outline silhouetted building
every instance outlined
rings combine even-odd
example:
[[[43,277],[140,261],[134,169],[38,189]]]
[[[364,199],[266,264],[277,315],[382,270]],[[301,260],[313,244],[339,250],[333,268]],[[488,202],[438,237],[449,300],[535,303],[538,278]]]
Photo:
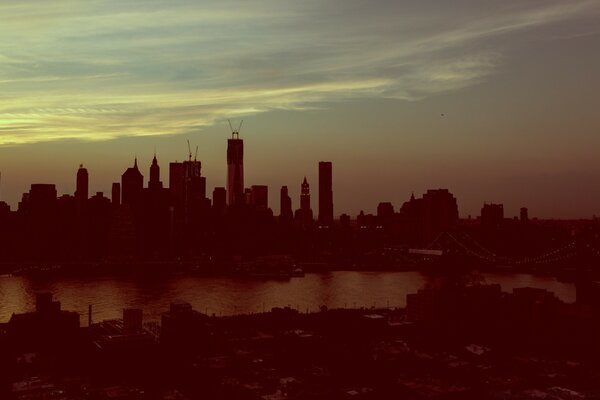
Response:
[[[139,206],[142,200],[143,192],[143,176],[139,170],[137,164],[137,157],[134,162],[134,166],[127,169],[122,175],[121,181],[122,197],[122,204],[127,205],[131,207],[135,207]]]
[[[280,192],[280,221],[291,221],[293,217],[292,203],[291,198],[288,193],[288,189],[287,186],[282,186]]]
[[[53,301],[51,293],[41,293],[36,296],[36,311],[22,314],[13,314],[8,324],[8,338],[12,346],[26,349],[55,348],[55,346],[72,344],[78,334],[80,325],[79,314],[75,312],[70,312],[61,310],[60,302]]]
[[[529,218],[528,213],[528,208],[524,207],[523,206],[520,210],[520,220],[523,224],[524,223],[528,222]]]
[[[169,190],[172,204],[174,205],[180,219],[187,221],[202,207],[206,198],[206,179],[201,176],[201,161],[190,160],[181,163],[177,162],[170,163],[170,173]]]
[[[300,209],[304,211],[308,211],[311,210],[310,186],[307,180],[305,176],[301,186],[300,205]]]
[[[112,185],[111,195],[112,205],[115,206],[119,206],[121,203],[121,188],[120,183],[116,182],[113,182]]]
[[[160,180],[160,168],[157,161],[156,154],[154,154],[154,155],[151,166],[150,167],[150,178],[148,184],[148,188],[151,190],[158,190],[163,188],[163,184]]]
[[[188,210],[197,208],[201,206],[203,201],[206,197],[206,178],[201,176],[201,162],[196,160],[183,162],[184,168],[184,189],[186,205]]]
[[[333,200],[332,177],[332,163],[330,162],[320,161],[319,166],[319,224],[323,226],[330,226],[333,222]]]
[[[78,211],[80,212],[89,196],[88,191],[88,171],[81,164],[77,172],[76,185],[75,197],[77,202]]]
[[[504,212],[502,204],[489,204],[485,203],[481,210],[481,223],[482,227],[488,229],[495,228],[499,228],[502,224],[504,220]]]
[[[228,139],[227,155],[228,173],[227,182],[228,204],[233,205],[241,204],[245,201],[244,192],[244,182],[243,159],[243,140],[239,138],[239,132],[233,131],[231,139]]]
[[[377,209],[377,214],[378,224],[381,226],[389,226],[392,224],[394,216],[394,208],[391,202],[379,202]]]
[[[305,176],[301,186],[300,205],[300,209],[296,210],[295,219],[302,225],[307,225],[313,222],[313,213],[311,208],[310,187]]]
[[[57,193],[56,188],[54,184],[32,184],[29,193],[29,203],[31,208],[37,210],[44,211],[48,210],[48,206],[52,206],[56,203],[57,197]]]
[[[413,194],[408,202],[405,202],[400,209],[400,222],[402,226],[403,235],[408,242],[414,245],[427,245],[440,233],[454,227],[458,222],[458,208],[456,200],[452,194],[446,189],[436,189],[427,191],[422,198],[417,199]]]
[[[264,185],[254,185],[251,187],[252,193],[252,200],[251,204],[256,208],[263,209],[268,209],[268,186]]]
[[[9,214],[11,210],[9,204],[3,201],[0,201],[0,218]]]
[[[424,205],[424,213],[425,233],[427,239],[433,239],[438,233],[449,229],[457,224],[459,216],[457,203],[455,197],[446,189],[437,189],[433,190],[429,189],[423,197]]]
[[[87,233],[85,251],[81,257],[91,259],[99,259],[107,255],[109,246],[108,241],[108,236],[110,227],[111,219],[113,215],[114,208],[111,204],[110,198],[104,197],[103,192],[97,192],[94,196],[90,197],[87,203],[86,228]]]
[[[350,227],[351,219],[349,215],[345,213],[340,215],[340,225],[341,227],[346,229]]]
[[[376,219],[374,215],[372,214],[366,214],[361,210],[356,219],[357,223],[357,227],[360,229],[371,229],[375,228],[376,224]]]

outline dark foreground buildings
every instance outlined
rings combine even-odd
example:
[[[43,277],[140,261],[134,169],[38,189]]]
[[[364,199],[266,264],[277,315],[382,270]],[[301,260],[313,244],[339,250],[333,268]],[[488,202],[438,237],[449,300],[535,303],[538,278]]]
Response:
[[[39,296],[35,312],[14,315],[8,324],[0,326],[0,398],[12,400],[57,399],[97,400],[248,399],[407,399],[462,400],[531,399],[574,400],[599,398],[600,350],[596,335],[600,334],[599,304],[581,303],[566,304],[546,290],[525,287],[504,293],[499,286],[444,280],[407,296],[407,308],[353,309],[328,309],[323,306],[319,312],[306,313],[287,307],[257,314],[222,317],[206,315],[184,302],[173,303],[160,317],[160,321],[144,321],[143,310],[135,308],[124,308],[122,318],[96,322],[80,329],[78,314],[61,310],[48,294]]]

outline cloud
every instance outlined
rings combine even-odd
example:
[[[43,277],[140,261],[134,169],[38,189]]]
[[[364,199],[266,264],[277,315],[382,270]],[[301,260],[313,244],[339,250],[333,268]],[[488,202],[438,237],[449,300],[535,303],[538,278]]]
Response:
[[[465,87],[489,78],[500,68],[506,43],[523,37],[531,30],[569,19],[575,20],[599,13],[595,2],[511,1],[484,6],[474,1],[460,1],[451,6],[441,1],[427,5],[390,1],[365,2],[359,1],[303,2],[255,1],[250,9],[246,2],[230,0],[209,4],[192,1],[59,1],[49,2],[40,0],[0,4],[0,37],[0,145],[19,144],[62,139],[105,140],[126,136],[175,134],[199,129],[222,119],[279,109],[301,110],[336,101],[382,97],[413,100]]]

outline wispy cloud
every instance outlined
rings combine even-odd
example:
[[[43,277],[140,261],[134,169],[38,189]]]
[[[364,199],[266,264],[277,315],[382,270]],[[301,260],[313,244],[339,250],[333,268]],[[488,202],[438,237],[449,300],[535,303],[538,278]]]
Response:
[[[64,139],[105,140],[124,136],[176,134],[201,128],[226,117],[234,117],[277,109],[302,109],[346,99],[384,97],[412,100],[465,87],[489,78],[501,65],[504,50],[510,40],[518,40],[532,30],[565,20],[589,17],[599,13],[597,2],[529,1],[509,1],[483,7],[478,2],[461,1],[452,7],[443,1],[419,5],[390,1],[285,2],[266,0],[248,3],[234,0],[206,4],[194,1],[52,1],[39,0],[0,4],[0,124],[0,145]]]

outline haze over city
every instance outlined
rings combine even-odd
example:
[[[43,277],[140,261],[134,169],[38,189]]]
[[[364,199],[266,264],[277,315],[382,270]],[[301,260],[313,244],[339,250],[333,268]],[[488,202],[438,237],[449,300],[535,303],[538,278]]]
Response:
[[[507,216],[517,215],[520,207],[527,205],[533,218],[587,218],[600,213],[600,162],[596,154],[600,124],[596,98],[600,88],[599,24],[600,8],[598,1],[513,1],[484,4],[475,1],[414,3],[342,1],[289,3],[270,1],[247,3],[231,1],[210,5],[187,1],[161,2],[99,1],[32,1],[0,5],[0,169],[2,173],[0,197],[14,208],[31,183],[56,183],[59,194],[74,192],[76,167],[82,162],[90,173],[90,191],[110,192],[110,186],[136,157],[146,180],[155,148],[161,165],[187,158],[187,139],[196,147],[209,192],[226,182],[226,140],[230,134],[227,119],[246,121],[239,135],[245,140],[245,182],[270,185],[270,204],[277,205],[278,187],[288,185],[295,209],[303,176],[316,183],[318,160],[331,160],[334,165],[335,214],[373,212],[379,200],[399,204],[433,186],[448,188],[458,197],[460,217],[477,216],[484,201],[504,203]],[[163,169],[162,181],[169,181]]]

